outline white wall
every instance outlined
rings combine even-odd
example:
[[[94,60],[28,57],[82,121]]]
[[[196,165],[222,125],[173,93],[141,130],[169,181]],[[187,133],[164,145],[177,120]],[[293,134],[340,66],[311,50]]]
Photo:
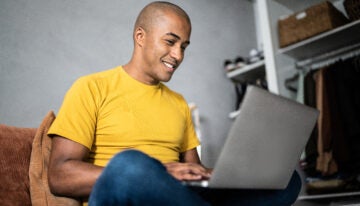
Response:
[[[150,2],[146,0],[108,0],[104,1],[86,0],[73,1],[69,0],[0,0],[0,124],[5,124],[24,127],[37,127],[46,113],[50,110],[58,111],[65,93],[75,79],[83,75],[111,68],[118,65],[126,63],[130,58],[132,49],[132,29],[136,16],[143,6]],[[250,49],[257,47],[252,5],[250,1],[226,0],[222,1],[212,0],[183,1],[179,0],[172,1],[183,7],[188,13],[192,20],[193,28],[191,39],[191,45],[187,48],[185,59],[179,70],[168,85],[175,90],[183,94],[189,102],[195,102],[198,106],[200,111],[203,142],[203,160],[206,165],[212,166],[218,154],[231,123],[227,116],[235,107],[235,94],[232,84],[225,76],[222,66],[224,59],[233,58],[238,55],[247,56]]]

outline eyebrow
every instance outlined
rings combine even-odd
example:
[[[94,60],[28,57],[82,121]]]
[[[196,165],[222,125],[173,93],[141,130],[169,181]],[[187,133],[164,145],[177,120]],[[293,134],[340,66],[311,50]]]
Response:
[[[176,34],[171,32],[167,32],[169,33],[166,33],[166,35],[169,35],[179,40],[181,39],[180,36],[179,36]],[[185,41],[184,43],[190,44],[190,41]]]

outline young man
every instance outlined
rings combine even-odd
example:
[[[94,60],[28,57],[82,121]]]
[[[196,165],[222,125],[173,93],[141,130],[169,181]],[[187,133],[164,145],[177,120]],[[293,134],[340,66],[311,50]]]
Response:
[[[181,184],[180,180],[197,180],[209,178],[210,171],[201,165],[196,149],[199,143],[193,128],[190,111],[183,97],[167,88],[162,82],[169,81],[183,59],[185,50],[190,43],[191,23],[189,17],[179,6],[166,2],[153,2],[146,6],[140,13],[136,21],[133,34],[134,46],[132,58],[127,64],[105,71],[83,77],[77,80],[65,96],[63,104],[48,134],[54,137],[49,166],[49,182],[51,190],[54,194],[73,197],[90,197],[89,205],[203,205],[225,203],[239,204],[238,200],[234,200],[235,195],[245,203],[257,203],[258,195],[262,196],[261,206],[264,202],[276,205],[293,202],[299,191],[298,176],[295,175],[288,188],[283,191],[236,191],[228,197],[224,191],[210,190],[195,191]]]

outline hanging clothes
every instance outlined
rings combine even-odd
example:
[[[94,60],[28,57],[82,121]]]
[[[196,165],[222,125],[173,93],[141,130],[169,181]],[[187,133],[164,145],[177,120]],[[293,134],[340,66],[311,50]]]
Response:
[[[360,174],[360,90],[360,86],[359,82],[360,78],[360,57],[354,57],[343,61],[342,60],[317,70],[310,70],[304,78],[304,104],[314,107],[320,110],[319,118],[316,126],[313,131],[305,149],[305,165],[304,169],[307,179],[306,189],[309,194],[327,193],[333,191],[352,191],[360,189],[360,184],[356,177]],[[335,182],[342,184],[332,184]]]
[[[318,156],[317,146],[318,132],[318,124],[317,122],[310,136],[306,146],[305,149],[305,164],[303,168],[304,171],[307,176],[312,177],[316,176],[317,175],[316,166],[316,160]],[[316,70],[310,70],[305,74],[303,86],[303,91],[304,95],[303,96],[303,100],[304,104],[314,108],[316,108],[316,95],[315,91],[316,81],[315,83]]]
[[[341,127],[346,143],[341,150],[346,150],[347,154],[343,151],[339,150],[338,154],[336,154],[336,158],[339,159],[339,165],[343,171],[354,173],[360,173],[360,153],[359,155],[360,147],[360,86],[359,82],[360,78],[360,68],[358,62],[360,57],[355,57],[336,63],[331,69],[331,74],[334,80],[334,89],[336,94],[339,117],[341,120]]]
[[[323,68],[318,71],[316,75],[316,107],[320,112],[318,120],[318,133],[317,148],[318,156],[316,162],[316,170],[320,172],[325,176],[334,174],[338,171],[338,167],[336,162],[333,156],[333,151],[336,147],[333,143],[337,138],[340,139],[343,137],[338,136],[338,130],[336,125],[333,125],[333,120],[336,119],[333,105],[334,106],[336,102],[335,96],[331,89],[332,83],[331,75],[329,75],[328,68]],[[335,101],[328,101],[332,99]]]

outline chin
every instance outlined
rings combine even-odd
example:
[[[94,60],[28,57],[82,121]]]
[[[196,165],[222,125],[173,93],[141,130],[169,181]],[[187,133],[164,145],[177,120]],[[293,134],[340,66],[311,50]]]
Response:
[[[170,78],[161,80],[159,81],[163,82],[168,82],[172,79]]]
[[[165,76],[167,77],[160,78],[158,79],[162,82],[169,82],[171,80],[172,76]]]

